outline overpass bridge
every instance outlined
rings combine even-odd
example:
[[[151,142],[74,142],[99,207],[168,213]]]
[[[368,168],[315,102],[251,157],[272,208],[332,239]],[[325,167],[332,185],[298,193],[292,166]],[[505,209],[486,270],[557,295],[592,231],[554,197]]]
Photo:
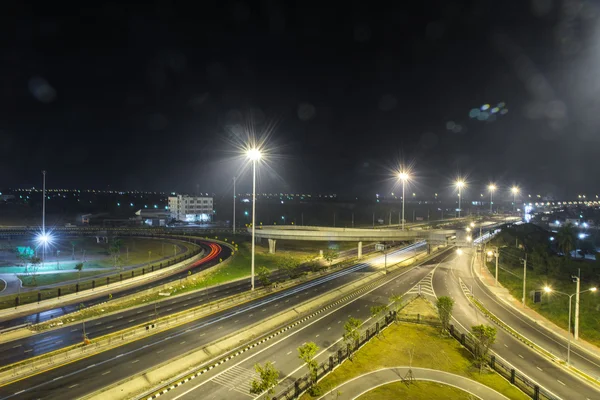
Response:
[[[457,235],[460,236],[459,241],[466,241],[466,235],[464,230],[446,229],[410,230],[388,229],[335,228],[329,227],[285,225],[275,226],[264,226],[256,227],[255,236],[260,239],[267,239],[269,244],[269,253],[275,253],[277,239],[288,240],[333,241],[347,241],[358,242],[358,258],[362,258],[362,241],[413,241],[426,240],[428,245],[435,244],[447,244],[457,241]],[[251,226],[247,231],[251,233]]]

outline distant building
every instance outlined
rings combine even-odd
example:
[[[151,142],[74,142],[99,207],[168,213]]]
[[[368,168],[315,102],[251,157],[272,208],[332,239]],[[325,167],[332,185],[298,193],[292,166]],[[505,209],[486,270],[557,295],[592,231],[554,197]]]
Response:
[[[153,209],[140,209],[135,213],[138,220],[141,220],[142,223],[149,226],[165,226],[170,221],[171,217],[169,210]]]
[[[178,221],[193,222],[208,222],[212,220],[213,210],[213,197],[201,197],[182,195],[168,197],[168,204],[171,218]]]

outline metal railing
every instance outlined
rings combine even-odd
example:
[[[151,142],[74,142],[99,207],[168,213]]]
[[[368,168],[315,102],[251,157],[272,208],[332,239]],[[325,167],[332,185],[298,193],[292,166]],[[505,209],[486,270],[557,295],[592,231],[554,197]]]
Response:
[[[320,364],[317,369],[317,382],[323,378],[356,351],[374,337],[382,330],[396,320],[406,322],[425,324],[439,327],[440,323],[437,318],[391,312],[373,323],[360,334],[360,338],[353,345],[341,343],[332,349],[333,354],[329,356],[328,360]],[[534,400],[558,400],[557,398],[535,383],[522,373],[491,354],[486,357],[486,365],[499,374]],[[298,398],[302,393],[310,388],[312,383],[310,374],[306,374],[295,380],[288,379],[288,386],[271,399],[273,400],[292,399]],[[474,355],[477,340],[469,333],[464,333],[458,330],[455,326],[451,324],[449,333]]]

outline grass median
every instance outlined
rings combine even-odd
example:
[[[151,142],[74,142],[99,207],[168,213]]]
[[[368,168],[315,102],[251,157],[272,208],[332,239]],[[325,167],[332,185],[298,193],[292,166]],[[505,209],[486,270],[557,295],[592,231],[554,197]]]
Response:
[[[338,368],[319,382],[323,393],[328,393],[340,384],[365,373],[380,369],[401,366],[410,366],[437,369],[457,374],[484,384],[512,399],[519,400],[527,400],[527,396],[496,373],[485,370],[480,374],[478,368],[473,365],[473,356],[453,338],[440,336],[440,328],[430,326],[405,323],[393,324],[383,332],[380,338],[375,338],[363,346],[354,356],[352,361],[346,361]],[[305,400],[314,399],[307,393],[301,398]],[[428,395],[422,398],[436,398],[436,395]]]
[[[402,382],[396,382],[380,386],[358,397],[358,400],[394,400],[399,399],[422,400],[429,400],[433,399],[440,400],[470,400],[474,397],[466,392],[456,388],[449,386],[433,382],[421,381],[416,381],[408,386]],[[331,398],[335,398],[335,394]]]
[[[560,279],[546,275],[540,275],[535,271],[528,268],[527,273],[526,305],[559,326],[566,331],[568,327],[569,300],[567,296],[558,294],[543,294],[543,287],[550,286],[554,290],[570,294],[575,292],[575,284],[567,277]],[[600,321],[598,317],[600,309],[600,294],[596,292],[587,292],[580,295],[580,309],[579,334],[581,338],[595,345],[600,347]],[[500,263],[499,274],[499,281],[501,285],[508,289],[511,295],[516,299],[521,299],[523,292],[523,269],[513,267]],[[541,303],[534,303],[529,294],[535,290],[542,291],[542,299]],[[486,264],[491,274],[495,274],[495,262],[490,262]],[[581,290],[589,289],[589,287],[582,284]],[[576,296],[573,296],[573,310]]]

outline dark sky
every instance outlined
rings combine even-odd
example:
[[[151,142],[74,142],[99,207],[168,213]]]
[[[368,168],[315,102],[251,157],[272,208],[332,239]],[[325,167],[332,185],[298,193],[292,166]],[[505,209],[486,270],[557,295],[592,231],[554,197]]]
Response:
[[[418,180],[415,187],[422,192],[442,192],[459,172],[467,176],[475,193],[491,179],[505,185],[517,183],[527,192],[559,195],[596,192],[600,179],[596,172],[600,146],[600,11],[595,2],[566,0],[377,2],[373,1],[220,1],[163,2],[140,4],[85,2],[61,9],[55,2],[3,7],[2,61],[0,65],[0,186],[39,184],[41,169],[48,169],[49,187],[103,188],[192,191],[196,189],[220,193],[228,189],[241,164],[233,159],[240,134],[250,123],[258,133],[269,123],[277,123],[267,143],[273,152],[268,168],[260,168],[260,191],[319,191],[364,194],[391,188],[390,169],[402,160],[413,163]],[[471,118],[469,113],[490,103],[487,117]],[[241,178],[240,190],[250,188],[248,174]],[[492,114],[492,108],[503,102],[504,106]]]

